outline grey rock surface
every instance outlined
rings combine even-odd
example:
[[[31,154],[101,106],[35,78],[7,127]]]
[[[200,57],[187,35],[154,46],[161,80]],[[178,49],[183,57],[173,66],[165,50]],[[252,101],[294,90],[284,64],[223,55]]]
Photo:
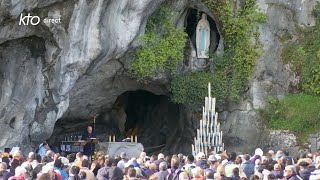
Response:
[[[112,108],[118,97],[127,91],[146,90],[158,95],[169,95],[167,87],[168,78],[165,74],[161,74],[147,83],[139,82],[128,75],[128,67],[131,61],[134,50],[139,44],[138,37],[144,33],[148,17],[160,7],[164,0],[98,0],[92,1],[82,0],[76,1],[68,0],[64,1],[60,0],[0,0],[0,149],[17,145],[29,151],[51,136],[57,119],[90,119],[92,114],[104,114],[102,121],[109,122],[112,116]],[[255,71],[248,85],[248,90],[237,104],[231,103],[221,109],[225,139],[226,144],[229,149],[250,151],[261,144],[268,134],[263,123],[260,119],[257,109],[265,107],[267,96],[279,98],[287,93],[290,81],[290,76],[281,60],[282,40],[289,36],[294,38],[296,31],[296,25],[302,27],[314,25],[314,19],[312,13],[316,0],[303,1],[299,0],[257,0],[260,9],[268,15],[267,23],[260,25],[260,38],[264,52],[257,62]],[[186,153],[191,151],[192,138],[199,123],[197,109],[181,105],[179,118],[175,121],[151,122],[153,128],[145,129],[146,134],[140,135],[148,144],[152,144],[148,138],[153,137],[160,143],[162,139],[155,134],[157,125],[165,126],[165,132],[169,133],[166,137],[166,145],[163,150],[169,152],[182,151]],[[177,12],[175,18],[178,26],[183,28],[188,8],[194,8],[202,10],[214,19],[213,13],[199,0],[169,1]],[[19,26],[19,14],[29,12],[42,18],[61,18],[60,24],[42,22],[36,26]],[[190,61],[189,65],[182,64],[178,69],[179,73],[203,69],[206,63],[195,59],[195,51],[191,46],[186,53]],[[219,53],[223,52],[222,36],[218,48]],[[164,113],[168,110],[162,107],[157,113]],[[66,129],[60,128],[57,132],[62,132]],[[123,126],[123,122],[119,122],[118,126]],[[79,122],[80,126],[84,124]]]

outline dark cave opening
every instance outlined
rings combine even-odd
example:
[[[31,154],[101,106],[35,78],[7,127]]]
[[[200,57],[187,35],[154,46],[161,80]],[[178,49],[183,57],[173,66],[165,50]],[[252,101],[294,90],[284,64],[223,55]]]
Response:
[[[147,91],[140,90],[136,91],[130,91],[126,92],[119,96],[114,104],[113,109],[111,114],[111,118],[114,123],[118,125],[120,133],[124,138],[133,135],[138,137],[138,142],[142,143],[146,149],[159,146],[160,148],[167,143],[167,138],[169,127],[170,122],[177,122],[179,118],[179,105],[174,104],[170,101],[168,97],[163,95],[156,95]]]
[[[180,120],[180,106],[171,102],[168,96],[162,95],[156,95],[150,92],[142,90],[135,91],[128,91],[118,96],[110,111],[109,109],[96,119],[95,130],[100,141],[108,141],[109,135],[115,135],[118,142],[123,140],[124,138],[132,136],[137,136],[138,142],[143,144],[146,152],[155,152],[161,150],[172,141],[172,134],[177,132],[172,130],[174,127],[178,129]],[[93,125],[93,118],[83,119],[78,119],[70,117],[66,118],[60,119],[56,122],[53,134],[48,142],[57,152],[60,151],[59,146],[61,141],[62,141],[71,137],[76,138],[85,132],[87,125]]]
[[[185,30],[189,37],[194,47],[196,48],[196,28],[198,23],[201,18],[202,11],[196,9],[190,8],[187,14],[187,17],[185,21]],[[207,19],[209,21],[210,29],[210,44],[209,48],[210,52],[214,52],[217,50],[220,39],[220,35],[216,25],[216,23],[208,14]]]

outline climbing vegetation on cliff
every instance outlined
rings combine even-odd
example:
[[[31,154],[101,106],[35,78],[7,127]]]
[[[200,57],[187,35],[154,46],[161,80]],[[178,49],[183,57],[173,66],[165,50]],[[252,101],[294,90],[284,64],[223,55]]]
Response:
[[[258,23],[264,23],[266,19],[266,15],[258,11],[254,0],[246,0],[241,7],[236,7],[230,0],[202,0],[211,10],[214,15],[219,26],[223,37],[225,48],[223,55],[214,55],[212,59],[213,68],[205,72],[198,72],[190,73],[180,76],[174,78],[171,84],[172,100],[177,103],[197,103],[202,102],[203,98],[207,95],[206,88],[208,80],[213,85],[212,92],[214,96],[219,97],[218,100],[222,101],[229,100],[238,100],[241,94],[245,89],[246,82],[250,77],[253,72],[255,61],[261,53],[261,46],[259,42]]]
[[[320,95],[320,3],[318,3],[314,11],[314,14],[316,18],[316,25],[312,27],[301,29],[299,36],[296,41],[290,43],[283,49],[282,54],[282,58],[285,63],[293,64],[292,69],[297,75],[301,77],[300,82],[300,86],[304,92],[313,95]]]
[[[273,98],[269,98],[267,107],[263,110],[261,110],[261,114],[263,118],[268,120],[266,124],[269,128],[278,130],[280,129],[285,130],[289,130],[293,132],[297,135],[298,139],[301,143],[307,142],[308,134],[317,133],[320,129],[320,125],[319,123],[320,119],[320,115],[319,111],[320,107],[320,96],[315,96],[300,94],[302,95],[288,95],[283,99],[279,101]]]
[[[139,79],[147,78],[155,76],[158,73],[164,72],[168,72],[174,75],[178,62],[183,59],[183,53],[186,43],[186,39],[187,35],[183,29],[176,28],[172,13],[173,12],[170,8],[163,6],[153,15],[150,18],[147,23],[146,30],[145,34],[141,38],[142,42],[142,46],[137,50],[135,54],[134,59],[130,67],[130,73],[135,77]]]

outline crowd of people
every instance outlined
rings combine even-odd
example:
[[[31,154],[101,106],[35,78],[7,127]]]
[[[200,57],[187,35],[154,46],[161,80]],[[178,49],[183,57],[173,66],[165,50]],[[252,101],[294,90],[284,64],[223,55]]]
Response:
[[[136,180],[140,179],[151,180],[201,180],[218,179],[243,180],[247,179],[254,180],[267,180],[284,179],[293,180],[308,179],[313,180],[320,179],[320,154],[316,153],[307,153],[300,157],[296,158],[291,157],[286,151],[280,150],[276,152],[271,150],[266,153],[256,153],[252,155],[246,154],[237,154],[234,152],[218,152],[207,157],[204,153],[198,153],[196,156],[190,155],[185,156],[180,154],[169,156],[162,154],[148,156],[143,151],[139,157],[132,157],[128,158],[127,154],[123,152],[116,157],[110,157],[102,151],[98,151],[94,160],[91,161],[88,157],[80,152],[68,155],[60,154],[49,150],[44,154],[42,150],[38,153],[30,152],[26,158],[20,151],[13,152],[15,154],[2,153],[0,161],[0,179],[7,180],[31,180],[35,179],[40,180],[105,180]]]

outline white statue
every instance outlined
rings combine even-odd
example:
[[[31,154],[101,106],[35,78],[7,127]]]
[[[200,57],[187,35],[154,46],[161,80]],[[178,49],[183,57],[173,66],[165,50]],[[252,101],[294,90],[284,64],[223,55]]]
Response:
[[[198,23],[197,27],[196,28],[196,39],[197,57],[200,58],[209,58],[209,53],[208,55],[209,50],[210,40],[210,27],[209,23],[207,19],[207,15],[204,13],[203,12],[202,17]]]

